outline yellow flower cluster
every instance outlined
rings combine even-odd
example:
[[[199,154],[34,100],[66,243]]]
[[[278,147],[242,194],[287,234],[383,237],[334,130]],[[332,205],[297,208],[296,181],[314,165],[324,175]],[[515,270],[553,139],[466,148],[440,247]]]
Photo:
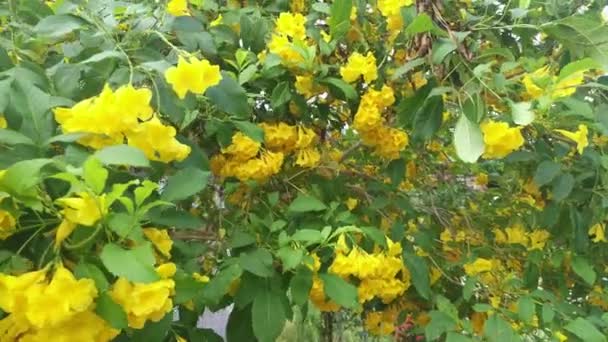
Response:
[[[16,221],[12,214],[7,211],[0,209],[0,240],[4,240],[11,236],[15,231],[16,225]]]
[[[78,142],[83,145],[98,149],[111,145],[122,144],[126,136],[129,145],[142,149],[148,159],[163,162],[180,161],[186,158],[190,152],[190,147],[179,143],[175,138],[176,131],[173,127],[163,125],[158,118],[153,115],[153,110],[149,104],[152,97],[151,90],[144,88],[137,89],[130,85],[122,86],[114,92],[107,84],[99,96],[86,99],[69,108],[58,108],[54,110],[55,118],[60,125],[64,133],[87,133]]]
[[[71,234],[78,225],[87,226],[93,226],[107,213],[107,207],[105,201],[105,195],[98,196],[94,196],[86,192],[80,192],[77,197],[73,197],[59,198],[56,202],[64,208],[61,212],[64,218],[57,229],[55,240],[55,245],[58,246]]]
[[[313,253],[312,257],[313,261],[312,265],[307,265],[313,272],[313,283],[311,289],[309,293],[309,297],[312,302],[320,311],[327,312],[335,312],[340,310],[340,306],[334,302],[327,299],[324,290],[324,284],[318,275],[319,270],[321,265],[320,261],[317,255]]]
[[[525,97],[530,100],[537,99],[547,94],[552,100],[570,96],[576,92],[576,87],[584,82],[584,73],[590,69],[580,70],[558,81],[557,82],[558,77],[550,74],[549,66],[545,66],[525,75],[522,80],[525,90]]]
[[[231,145],[223,149],[221,154],[214,155],[211,160],[211,168],[214,173],[221,177],[234,177],[242,181],[252,180],[263,181],[280,171],[284,157],[283,153],[266,150],[260,153],[261,144],[240,132],[234,134]]]
[[[391,87],[384,85],[380,91],[370,89],[363,95],[357,112],[353,121],[353,127],[360,135],[365,146],[373,147],[376,153],[384,158],[393,159],[398,158],[399,154],[409,144],[409,137],[404,131],[386,125],[381,113],[395,102],[394,93]]]
[[[389,37],[389,41],[393,41],[402,29],[404,24],[403,19],[401,13],[401,8],[405,6],[410,6],[414,2],[411,0],[378,0],[378,8],[382,15],[386,18],[387,22],[387,28],[390,33]]]
[[[26,273],[19,276],[0,274],[0,308],[9,315],[0,321],[0,341],[91,341],[102,342],[109,341],[118,335],[119,331],[110,327],[105,321],[94,313],[94,300],[98,294],[93,281],[85,278],[77,280],[71,272],[62,266],[58,266],[49,282],[46,278],[46,270],[42,270]]]
[[[387,238],[388,249],[385,252],[369,253],[355,245],[351,250],[346,246],[344,235],[340,235],[336,249],[336,256],[332,264],[329,268],[329,271],[345,279],[352,277],[356,277],[360,282],[358,288],[358,298],[360,303],[364,303],[377,297],[387,304],[405,292],[410,287],[410,275],[408,270],[403,267],[404,263],[401,256],[402,251],[400,243],[395,243]]]
[[[299,13],[282,12],[276,22],[276,25],[270,41],[268,44],[269,51],[274,54],[280,56],[283,62],[288,65],[294,65],[304,61],[304,57],[300,54],[294,46],[294,44],[301,45],[306,45],[306,30],[305,26],[306,22],[306,17]]]
[[[518,244],[528,248],[529,250],[542,249],[544,248],[546,243],[550,236],[548,231],[541,229],[530,232],[526,231],[521,224],[515,224],[512,226],[508,227],[503,231],[497,228],[493,229],[493,232],[495,236],[495,242],[501,244]]]
[[[167,4],[167,12],[172,15],[175,16],[189,16],[190,14],[188,8],[188,0],[170,0]]]
[[[589,146],[588,135],[588,129],[586,125],[580,124],[576,132],[570,132],[565,130],[557,129],[556,131],[571,140],[577,143],[577,150],[579,154],[583,153],[585,147]]]
[[[175,284],[171,277],[176,273],[176,265],[172,263],[167,263],[157,267],[157,272],[163,279],[150,283],[134,283],[122,277],[118,278],[113,285],[110,295],[116,303],[120,304],[126,313],[128,320],[128,325],[133,328],[141,330],[147,321],[159,322],[173,307],[173,302],[171,297],[174,293],[175,289]]]
[[[160,253],[163,257],[170,258],[171,254],[170,252],[173,246],[173,242],[170,237],[166,229],[150,228],[144,228],[143,231],[144,234],[147,239],[152,242],[155,247]]]
[[[493,265],[492,260],[490,260],[483,258],[477,258],[474,262],[465,264],[464,267],[465,273],[468,275],[473,276],[477,275],[481,273],[488,272],[492,269]]]
[[[497,122],[489,120],[481,124],[481,127],[485,148],[483,156],[487,159],[499,159],[504,157],[523,146],[524,142],[520,127],[509,127],[508,123],[502,122]]]
[[[185,57],[179,56],[177,66],[171,67],[165,72],[165,78],[168,83],[172,85],[173,89],[180,99],[184,99],[188,92],[196,94],[204,94],[207,89],[218,84],[221,80],[220,68],[216,65],[211,65],[207,59],[200,60],[194,56],[190,56],[187,61]]]
[[[369,51],[365,56],[355,51],[348,59],[348,61],[346,65],[340,68],[340,73],[345,82],[351,83],[356,82],[362,75],[366,83],[370,83],[378,78],[377,72],[376,61],[374,55]]]
[[[385,336],[390,334],[394,332],[395,328],[395,323],[397,319],[400,311],[393,308],[388,309],[383,311],[376,311],[368,312],[365,317],[364,325],[366,330],[372,334],[376,335]]]
[[[317,148],[314,147],[317,137],[316,133],[312,129],[302,126],[293,126],[280,122],[276,124],[261,123],[259,126],[264,130],[265,140],[265,145],[269,150],[282,153],[287,155],[295,151],[296,159],[295,164],[302,167],[308,168],[315,167],[320,162],[321,156]]]

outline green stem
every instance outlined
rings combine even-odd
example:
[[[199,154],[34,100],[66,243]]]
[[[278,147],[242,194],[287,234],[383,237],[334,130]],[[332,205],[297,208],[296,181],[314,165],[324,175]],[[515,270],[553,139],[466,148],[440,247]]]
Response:
[[[43,224],[42,226],[33,233],[32,234],[20,247],[17,251],[16,254],[19,255],[28,244],[45,228],[46,228],[46,224]]]
[[[95,230],[90,236],[83,240],[75,244],[70,244],[66,242],[64,242],[64,247],[69,250],[74,250],[79,249],[83,247],[90,242],[94,240],[102,228],[102,224],[98,224],[98,225],[95,229]]]

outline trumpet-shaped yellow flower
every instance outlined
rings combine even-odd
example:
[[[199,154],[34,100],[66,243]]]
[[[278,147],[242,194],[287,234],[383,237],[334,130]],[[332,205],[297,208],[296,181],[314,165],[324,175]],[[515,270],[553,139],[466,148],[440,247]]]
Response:
[[[191,92],[195,94],[203,94],[208,88],[219,84],[221,77],[219,66],[210,64],[208,60],[200,60],[195,57],[190,57],[187,61],[184,57],[180,56],[176,67],[169,68],[165,73],[165,78],[169,84],[171,84],[174,90],[180,99],[184,99],[187,93]]]
[[[530,247],[528,248],[531,250],[538,249],[542,249],[544,248],[546,243],[550,236],[549,232],[545,230],[536,230],[529,234]]]
[[[302,167],[307,168],[311,168],[316,166],[319,164],[321,157],[320,152],[315,148],[306,148],[298,150],[296,156],[296,160],[295,164]]]
[[[282,12],[276,22],[275,34],[276,33],[283,36],[298,40],[302,40],[306,39],[305,25],[306,21],[306,17],[299,13],[292,14],[287,12]]]
[[[606,240],[605,231],[605,225],[602,223],[597,223],[591,227],[590,228],[588,232],[589,235],[594,243],[604,242],[608,242],[608,240]]]
[[[379,0],[377,4],[378,8],[382,14],[382,15],[386,17],[391,16],[400,15],[400,9],[405,6],[409,6],[413,4],[413,0]]]
[[[231,155],[236,161],[246,161],[256,156],[260,149],[261,144],[241,132],[238,132],[233,135],[231,144],[227,147],[222,149],[222,153]]]
[[[142,123],[136,128],[127,133],[128,144],[142,150],[148,159],[167,163],[173,161],[182,161],[190,154],[191,149],[188,145],[182,144],[175,138],[176,132],[175,128],[171,126],[165,125],[155,116],[151,119]]]
[[[15,231],[16,225],[16,221],[14,217],[7,211],[0,209],[0,240],[4,240],[12,235]]]
[[[147,239],[151,241],[156,248],[163,256],[167,257],[171,257],[171,251],[173,244],[173,242],[170,237],[166,229],[150,228],[144,228],[143,232]]]
[[[505,229],[505,232],[507,236],[507,243],[510,244],[520,244],[524,246],[528,246],[528,237],[526,232],[524,228],[519,224],[516,224],[512,226]]]
[[[365,56],[355,51],[348,59],[348,61],[346,65],[340,68],[340,73],[343,79],[348,83],[352,83],[358,80],[361,75],[367,84],[377,79],[377,73],[376,60],[373,54],[369,51]]]
[[[477,258],[474,262],[465,264],[464,267],[465,273],[468,275],[473,276],[477,275],[481,273],[488,272],[493,269],[492,268],[492,261],[484,258]]]
[[[127,315],[129,326],[136,329],[141,329],[147,321],[159,322],[173,307],[173,302],[170,296],[173,294],[175,285],[173,280],[169,279],[164,279],[150,283],[133,283],[124,278],[120,277],[114,284],[110,293],[115,302],[121,305]]]
[[[481,124],[481,129],[483,133],[483,137],[485,146],[484,154],[484,158],[489,159],[499,159],[504,157],[523,146],[524,140],[519,127],[510,128],[508,124],[504,122],[487,121]]]
[[[555,130],[557,132],[563,135],[577,144],[577,150],[579,154],[583,153],[585,147],[589,146],[588,135],[588,129],[586,125],[580,124],[577,131],[573,132],[568,131],[559,129]]]
[[[189,16],[190,14],[188,8],[188,1],[186,0],[170,0],[167,5],[167,12],[172,15],[175,16]]]
[[[71,222],[86,226],[93,226],[107,211],[105,200],[105,195],[99,196],[93,196],[86,192],[78,193],[78,197],[61,198],[57,200],[58,204],[64,207],[62,211],[65,218]]]

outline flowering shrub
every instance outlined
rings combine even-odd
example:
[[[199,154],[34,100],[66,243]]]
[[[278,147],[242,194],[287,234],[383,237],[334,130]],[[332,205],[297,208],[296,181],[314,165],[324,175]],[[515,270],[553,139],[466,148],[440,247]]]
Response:
[[[351,317],[366,333],[399,340],[494,341],[606,341],[608,318],[606,228],[608,201],[608,77],[608,24],[600,15],[604,1],[505,1],[426,0],[242,1],[183,0],[153,1],[7,0],[0,8],[0,341],[217,341],[216,333],[196,325],[201,314],[233,305],[227,328],[227,341],[276,341],[288,322],[322,311],[324,340],[330,340],[334,317]]]

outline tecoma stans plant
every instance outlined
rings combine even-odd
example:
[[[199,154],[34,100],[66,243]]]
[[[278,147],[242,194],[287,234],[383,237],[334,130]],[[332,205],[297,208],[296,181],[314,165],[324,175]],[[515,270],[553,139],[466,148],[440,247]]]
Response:
[[[314,341],[607,341],[608,323],[608,0],[297,0],[293,1],[145,0],[0,0],[0,341],[223,341],[233,342]],[[201,317],[222,309],[228,313],[224,328],[210,327]]]

